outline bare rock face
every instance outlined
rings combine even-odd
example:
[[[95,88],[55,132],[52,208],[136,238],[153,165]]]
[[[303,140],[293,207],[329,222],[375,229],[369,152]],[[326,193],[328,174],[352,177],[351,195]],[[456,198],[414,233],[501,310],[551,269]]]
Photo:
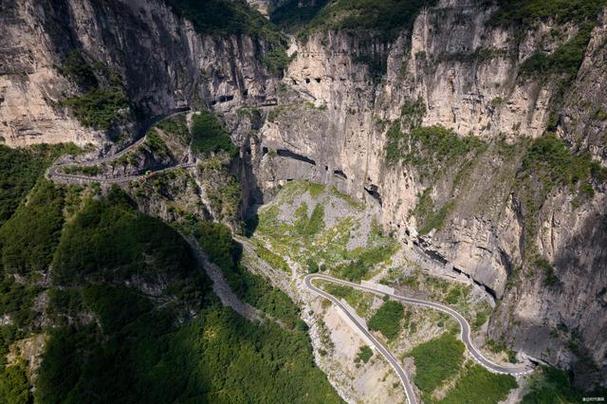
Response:
[[[80,145],[95,141],[97,137],[95,133],[82,127],[77,120],[69,117],[57,104],[69,86],[69,82],[56,71],[54,52],[48,47],[49,41],[47,32],[38,28],[36,15],[37,11],[36,2],[15,1],[3,2],[2,19],[0,26],[0,36],[4,39],[0,55],[0,143],[17,146],[21,146],[38,143],[58,143],[72,141]]]
[[[35,143],[55,143],[72,141],[79,144],[98,143],[104,137],[94,131],[81,126],[59,102],[77,91],[59,71],[66,56],[72,49],[79,49],[91,59],[104,64],[122,77],[129,100],[145,116],[159,115],[180,107],[195,105],[208,105],[220,110],[244,104],[263,103],[272,91],[275,84],[262,62],[266,45],[260,40],[244,36],[199,35],[190,22],[179,18],[161,1],[130,1],[114,0],[107,2],[61,0],[50,2],[22,1],[9,1],[3,12],[2,36],[10,46],[0,49],[0,135],[8,145],[23,145]]]
[[[557,94],[557,85],[551,81],[541,82],[520,74],[522,63],[537,50],[552,51],[577,33],[576,27],[543,23],[517,41],[515,30],[492,25],[489,20],[494,10],[469,1],[444,1],[418,15],[411,33],[403,33],[394,43],[385,43],[371,34],[334,33],[318,34],[292,46],[295,56],[282,83],[288,89],[278,93],[279,104],[259,133],[259,157],[253,164],[258,184],[268,196],[276,186],[294,178],[319,181],[380,205],[383,226],[405,241],[417,243],[445,265],[469,275],[499,301],[490,334],[552,364],[575,367],[579,380],[589,380],[587,387],[606,379],[605,375],[607,340],[598,336],[606,329],[607,309],[605,302],[606,272],[604,212],[604,186],[600,185],[596,194],[580,206],[566,188],[550,193],[538,214],[540,223],[535,242],[538,255],[547,258],[555,273],[555,279],[540,271],[521,271],[524,262],[527,223],[516,180],[523,155],[514,152],[514,158],[493,151],[479,158],[469,168],[462,184],[459,168],[433,179],[432,199],[440,201],[457,200],[440,229],[418,239],[419,225],[413,212],[429,182],[411,167],[385,164],[386,133],[391,122],[401,117],[403,107],[418,99],[425,108],[421,126],[441,125],[459,134],[479,137],[488,144],[521,145],[545,133],[556,96],[566,100],[556,132],[575,149],[586,150],[604,162],[606,94],[601,83],[604,76],[605,21],[596,27],[574,84],[564,96]],[[382,81],[375,80],[369,58],[385,58],[387,67]],[[590,369],[579,370],[582,362],[596,364]],[[558,38],[551,34],[556,28],[560,34]]]
[[[546,22],[524,32],[490,23],[494,8],[485,2],[469,0],[444,0],[420,13],[411,29],[390,42],[371,32],[317,32],[304,41],[293,40],[290,52],[293,58],[282,80],[269,74],[263,62],[268,43],[246,36],[200,35],[190,22],[179,17],[160,0],[58,0],[54,1],[4,0],[0,36],[7,39],[0,51],[0,141],[12,146],[73,141],[79,144],[103,142],[103,135],[79,124],[60,101],[79,92],[59,71],[68,51],[79,48],[91,59],[107,65],[121,77],[130,102],[147,118],[185,106],[208,107],[225,114],[242,151],[238,168],[248,205],[271,197],[278,186],[292,179],[306,179],[330,185],[377,206],[382,226],[404,242],[415,244],[437,259],[441,265],[467,274],[499,301],[491,322],[490,334],[531,355],[560,366],[570,366],[588,387],[607,382],[607,291],[607,237],[605,184],[598,184],[590,197],[578,202],[565,187],[557,187],[548,194],[536,213],[537,228],[532,241],[553,272],[532,271],[525,259],[529,222],[517,181],[526,142],[541,136],[550,125],[575,153],[586,151],[606,166],[607,91],[603,83],[607,70],[607,19],[605,15],[593,31],[580,69],[571,87],[563,95],[554,81],[542,81],[520,74],[524,62],[538,50],[550,52],[577,34],[577,27]],[[402,117],[413,102],[424,107],[419,126],[441,125],[462,136],[471,135],[483,141],[489,151],[463,164],[442,167],[441,172],[428,179],[410,164],[387,164],[385,151],[391,124]],[[440,227],[423,235],[420,217],[414,213],[425,191],[439,205],[455,200]],[[242,106],[259,107],[267,118],[263,124],[246,123],[234,112]],[[556,122],[549,122],[556,96],[564,100]],[[279,2],[250,0],[265,11]],[[150,203],[149,210],[168,217],[172,212]]]
[[[565,105],[562,116],[562,124],[560,135],[567,139],[570,143],[578,145],[582,150],[587,150],[596,158],[607,164],[607,87],[602,84],[607,73],[607,12],[604,11],[599,23],[592,33],[590,42],[583,63],[579,70],[576,82],[570,97],[565,98]]]

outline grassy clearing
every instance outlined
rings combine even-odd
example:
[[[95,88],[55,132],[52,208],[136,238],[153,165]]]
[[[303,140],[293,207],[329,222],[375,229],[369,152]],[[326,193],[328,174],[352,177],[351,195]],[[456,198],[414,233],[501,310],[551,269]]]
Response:
[[[439,337],[417,346],[409,353],[415,360],[416,371],[414,382],[422,392],[425,398],[430,396],[435,389],[440,386],[447,380],[458,374],[464,360],[463,353],[465,349],[463,343],[450,333],[445,333]]]
[[[388,340],[392,340],[400,334],[401,328],[401,324],[404,314],[404,310],[402,304],[394,301],[386,301],[371,318],[368,323],[369,329],[376,331],[380,331]]]

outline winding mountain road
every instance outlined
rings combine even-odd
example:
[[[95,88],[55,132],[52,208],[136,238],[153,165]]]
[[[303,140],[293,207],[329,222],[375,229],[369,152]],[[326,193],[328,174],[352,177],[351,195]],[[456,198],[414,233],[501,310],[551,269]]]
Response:
[[[312,284],[312,280],[321,279],[331,281],[335,281],[335,283],[341,284],[337,279],[328,277],[326,278],[322,275],[309,275],[304,278],[304,282],[307,288],[328,300],[341,309],[346,315],[368,339],[373,344],[375,348],[388,362],[396,372],[404,389],[407,400],[409,404],[416,404],[417,402],[414,390],[406,372],[400,363],[388,349],[372,334],[368,330],[365,326],[361,324],[358,320],[345,306],[342,302],[330,294]]]
[[[451,316],[459,323],[461,331],[460,338],[475,361],[491,372],[516,376],[528,374],[533,370],[531,364],[515,366],[506,366],[494,363],[485,357],[474,345],[471,338],[471,329],[469,323],[461,314],[449,307],[440,303],[397,295],[380,289],[343,280],[324,274],[310,274],[304,277],[305,286],[315,293],[329,300],[343,311],[359,329],[375,346],[376,350],[383,355],[396,372],[404,388],[409,404],[415,404],[416,400],[414,390],[407,375],[402,366],[390,351],[368,331],[366,327],[358,321],[340,301],[330,294],[314,285],[312,281],[319,280],[326,281],[382,296],[388,296],[398,301],[439,311]]]
[[[116,160],[134,150],[145,142],[147,138],[147,132],[155,125],[162,121],[190,111],[190,107],[183,107],[174,109],[165,114],[159,115],[150,119],[147,123],[143,125],[139,132],[144,134],[139,139],[124,148],[113,154],[96,159],[83,161],[57,162],[49,167],[47,171],[47,178],[56,182],[67,183],[93,183],[114,184],[127,183],[136,180],[149,177],[157,174],[182,168],[191,168],[197,165],[194,163],[182,163],[167,167],[147,173],[135,175],[118,177],[105,177],[89,176],[81,174],[69,174],[61,171],[62,167],[71,166],[89,167],[106,163]]]

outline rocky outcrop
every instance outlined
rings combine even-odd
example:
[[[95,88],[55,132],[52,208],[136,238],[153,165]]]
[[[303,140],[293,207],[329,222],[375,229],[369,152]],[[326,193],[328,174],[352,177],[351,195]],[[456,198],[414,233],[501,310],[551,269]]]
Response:
[[[8,145],[22,145],[34,143],[54,143],[72,141],[81,144],[101,141],[102,135],[82,126],[58,103],[67,96],[79,92],[59,71],[66,55],[74,49],[79,49],[91,59],[106,65],[121,76],[132,107],[141,115],[149,117],[159,115],[183,106],[209,106],[221,111],[245,104],[257,105],[264,102],[273,93],[276,82],[267,71],[262,61],[267,45],[261,40],[242,35],[224,36],[198,34],[190,22],[180,18],[162,1],[133,1],[111,0],[101,2],[91,1],[15,1],[3,3],[2,35],[11,46],[0,49],[0,135]]]
[[[550,193],[537,214],[541,224],[534,243],[554,268],[559,286],[547,287],[544,274],[531,271],[525,258],[526,211],[518,193],[516,181],[527,139],[542,136],[549,124],[549,118],[560,96],[565,100],[556,131],[576,149],[587,150],[604,161],[604,89],[591,83],[601,82],[605,23],[595,27],[581,69],[566,95],[559,94],[558,81],[541,81],[520,73],[522,64],[537,50],[552,51],[577,33],[577,27],[546,22],[520,35],[516,27],[493,26],[490,20],[494,9],[473,1],[441,1],[438,6],[424,11],[417,17],[411,33],[404,32],[394,43],[385,43],[369,34],[336,33],[318,34],[291,47],[295,55],[283,83],[289,87],[278,94],[279,104],[260,131],[255,173],[260,188],[269,196],[284,181],[302,178],[325,183],[381,206],[382,225],[401,238],[421,244],[447,265],[467,274],[500,301],[491,326],[491,337],[508,340],[514,347],[564,368],[591,359],[595,379],[578,376],[591,387],[605,371],[607,340],[596,336],[605,329],[604,272],[607,262],[600,244],[606,234],[603,226],[605,187],[598,184],[594,196],[580,206],[566,188]],[[489,150],[464,169],[460,165],[433,178],[423,178],[414,166],[385,164],[384,150],[389,122],[403,118],[403,107],[419,100],[425,108],[422,126],[442,125],[463,136],[470,134],[482,138]],[[413,213],[422,192],[429,187],[435,202],[456,201],[441,229],[417,241],[419,226]],[[374,79],[368,58],[360,57],[363,48],[364,56],[385,57],[387,69],[381,81]],[[293,154],[307,157],[308,162],[293,158]],[[286,148],[292,155],[277,153]],[[590,307],[580,314],[580,307]]]
[[[550,52],[577,34],[577,26],[543,22],[530,29],[493,25],[491,19],[495,8],[486,2],[470,0],[440,0],[436,6],[422,11],[411,28],[391,43],[371,32],[333,32],[312,34],[304,41],[293,40],[290,53],[293,58],[282,82],[267,72],[262,60],[269,46],[262,40],[240,35],[224,36],[197,33],[191,23],[177,16],[161,0],[4,1],[0,32],[10,46],[0,49],[0,140],[10,145],[72,141],[78,143],[101,142],[104,136],[80,125],[59,101],[80,91],[58,71],[68,51],[76,48],[120,74],[133,109],[147,118],[184,106],[209,107],[223,114],[241,150],[242,159],[231,168],[241,176],[247,206],[271,197],[278,186],[296,178],[326,183],[381,208],[380,220],[384,227],[402,240],[424,247],[444,266],[466,273],[498,300],[498,307],[491,321],[490,336],[508,341],[516,348],[556,365],[573,367],[588,386],[607,380],[607,340],[601,336],[606,326],[605,186],[596,183],[591,197],[578,202],[565,187],[552,189],[535,214],[538,225],[531,241],[554,270],[547,285],[546,274],[533,271],[526,259],[530,222],[516,182],[527,139],[540,137],[549,125],[576,152],[586,151],[606,165],[607,95],[604,88],[607,16],[594,29],[579,72],[564,95],[555,80],[542,81],[520,73],[525,61],[538,50]],[[447,167],[428,179],[412,164],[387,164],[385,157],[386,135],[393,121],[413,121],[424,126],[438,125],[482,139],[486,151],[467,162]],[[421,220],[414,212],[425,190],[438,207],[453,202],[440,227],[420,237]],[[408,116],[412,103],[422,105],[425,112],[417,117]],[[160,205],[148,208],[166,218],[174,214]],[[272,1],[250,1],[261,7],[272,6]]]

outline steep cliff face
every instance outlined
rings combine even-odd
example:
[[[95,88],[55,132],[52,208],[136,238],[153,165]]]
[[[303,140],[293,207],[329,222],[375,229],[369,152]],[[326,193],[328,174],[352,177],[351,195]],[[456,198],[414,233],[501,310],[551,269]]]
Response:
[[[0,117],[3,123],[0,135],[8,145],[74,141],[80,144],[101,141],[101,133],[81,126],[60,102],[68,96],[80,93],[78,89],[61,74],[61,68],[70,51],[79,50],[95,63],[102,63],[120,76],[133,110],[139,119],[159,115],[183,106],[212,106],[220,110],[236,105],[263,103],[273,91],[274,82],[263,63],[263,56],[268,47],[263,40],[243,35],[199,35],[189,21],[179,17],[162,1],[71,1],[55,2],[9,1],[3,3],[3,36],[12,47],[2,49],[2,60]]]
[[[604,18],[594,28],[580,68],[571,85],[563,85],[561,75],[548,79],[529,73],[529,65],[538,51],[552,53],[578,36],[579,26],[548,20],[528,28],[500,25],[491,20],[497,8],[470,1],[443,1],[419,14],[411,32],[404,32],[395,42],[386,42],[370,33],[333,32],[316,34],[291,46],[294,55],[279,95],[280,103],[261,130],[256,174],[259,186],[271,195],[273,188],[291,179],[303,178],[335,185],[342,190],[381,206],[381,222],[400,238],[438,256],[440,263],[468,274],[501,301],[492,323],[491,336],[509,341],[516,348],[554,364],[594,363],[593,375],[604,374],[606,341],[598,336],[606,327],[604,292],[605,285],[604,226],[605,187],[601,180],[591,179],[591,196],[580,198],[579,192],[563,184],[547,188],[545,194],[532,204],[528,198],[535,188],[524,181],[531,146],[547,129],[554,130],[578,153],[586,151],[604,163],[605,99],[599,77],[603,77]],[[441,160],[438,152],[420,153],[413,140],[406,141],[400,153],[413,155],[408,161],[391,164],[385,159],[394,121],[404,133],[412,128],[438,125],[452,130],[461,138],[470,135],[479,140],[460,156]],[[438,225],[424,230],[424,195],[432,203],[433,219],[440,217]],[[423,162],[412,163],[416,154],[423,160],[445,162],[437,171],[424,172]],[[385,60],[386,72],[379,81],[376,77],[377,61]],[[589,387],[598,380],[580,375],[577,381]]]
[[[0,141],[15,146],[36,143],[103,143],[104,133],[81,125],[63,101],[84,91],[61,69],[72,50],[78,49],[91,64],[101,64],[118,75],[129,101],[128,119],[121,123],[127,129],[180,107],[208,107],[222,113],[241,149],[241,159],[234,166],[245,188],[243,208],[271,198],[277,187],[294,178],[329,184],[379,207],[381,225],[413,249],[422,250],[436,258],[439,265],[465,273],[499,301],[488,334],[538,358],[560,366],[574,366],[579,382],[589,387],[607,380],[607,341],[602,335],[607,328],[605,183],[588,162],[589,156],[606,166],[607,94],[604,86],[607,30],[607,16],[594,23],[581,65],[572,76],[541,70],[542,59],[562,53],[562,48],[585,34],[580,24],[548,18],[528,26],[495,22],[496,5],[474,0],[442,0],[418,14],[410,30],[404,29],[395,40],[369,30],[314,31],[291,41],[291,62],[282,80],[269,72],[264,62],[270,46],[264,39],[248,35],[202,34],[160,0],[53,1],[47,2],[4,0],[0,32],[10,46],[0,49]],[[284,2],[249,1],[265,13]],[[559,161],[550,160],[552,146],[563,155]],[[557,178],[541,171],[556,164]],[[556,132],[545,148],[543,133]],[[563,167],[585,167],[583,175]]]

